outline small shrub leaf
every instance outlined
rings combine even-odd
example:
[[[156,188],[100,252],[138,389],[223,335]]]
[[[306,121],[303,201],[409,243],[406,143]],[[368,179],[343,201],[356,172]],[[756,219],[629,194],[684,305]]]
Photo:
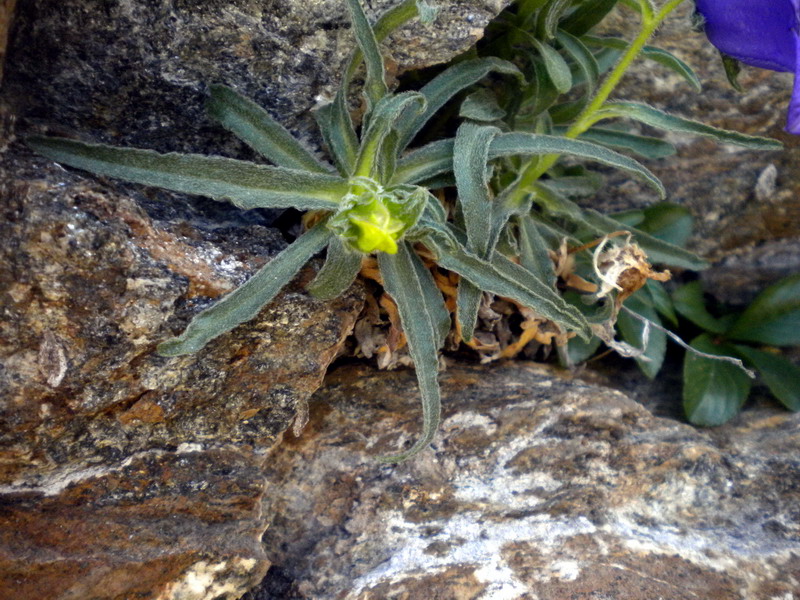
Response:
[[[623,340],[636,348],[643,349],[645,353],[640,357],[635,357],[636,362],[643,373],[650,379],[654,379],[660,370],[666,354],[667,338],[665,332],[650,326],[646,345],[644,338],[645,323],[631,316],[623,310],[618,316],[617,327]],[[637,296],[636,294],[624,302],[626,307],[657,325],[661,325],[661,321],[655,309]]]
[[[747,363],[758,371],[771,393],[788,409],[794,411],[800,411],[800,368],[781,356],[743,345],[735,345],[736,352],[745,359]]]
[[[785,278],[762,291],[733,324],[727,334],[732,339],[748,341],[777,346],[800,345],[800,273]]]
[[[687,352],[684,359],[683,376],[683,403],[686,414],[691,423],[702,426],[716,426],[725,423],[737,414],[748,397],[751,385],[751,381],[745,372],[736,366],[724,361],[710,359]],[[705,353],[724,356],[736,355],[735,348],[727,344],[715,344],[709,334],[701,334],[690,343],[691,347]]]

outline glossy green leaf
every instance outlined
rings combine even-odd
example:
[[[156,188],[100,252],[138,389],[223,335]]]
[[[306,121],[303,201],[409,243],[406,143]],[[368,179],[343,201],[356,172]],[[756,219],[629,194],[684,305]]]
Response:
[[[221,85],[211,85],[210,96],[207,102],[207,110],[212,117],[258,152],[277,166],[323,173],[328,173],[329,169],[322,164],[278,122],[269,115],[264,109],[231,88]]]
[[[724,333],[727,328],[724,323],[710,314],[707,309],[704,298],[701,281],[695,281],[684,285],[673,292],[672,297],[675,309],[678,313],[696,325],[709,332],[720,335]]]
[[[66,139],[34,136],[26,141],[37,152],[57,162],[99,174],[185,193],[207,196],[217,200],[226,200],[243,209],[264,208],[332,209],[349,189],[347,181],[336,176],[262,165],[228,158],[176,153],[162,154],[149,150],[116,147],[98,144],[90,144]]]
[[[652,280],[648,280],[645,285],[643,294],[646,293],[649,298],[650,302],[659,314],[664,317],[674,326],[678,326],[678,320],[672,300],[662,283]]]
[[[772,394],[788,409],[794,411],[800,411],[800,369],[795,365],[780,355],[762,351],[745,345],[735,345],[736,352],[743,357],[749,365],[755,368],[759,373]]]
[[[739,368],[727,362],[710,359],[687,352],[684,359],[683,378],[683,403],[686,414],[691,423],[702,426],[714,426],[721,425],[737,415],[749,395],[751,384],[749,377]],[[709,334],[702,334],[693,340],[690,346],[702,352],[723,356],[735,355],[735,348],[727,344],[715,344]]]
[[[749,135],[717,128],[684,118],[669,114],[647,105],[633,102],[616,102],[606,104],[602,112],[609,116],[615,116],[629,118],[666,131],[691,134],[711,138],[721,143],[732,144],[755,150],[778,150],[783,147],[782,143],[773,139]]]
[[[393,255],[378,253],[378,261],[386,291],[394,300],[397,306],[401,322],[408,344],[411,357],[414,363],[420,391],[423,416],[422,435],[410,449],[396,455],[380,458],[385,462],[399,462],[416,454],[427,447],[435,435],[440,420],[441,404],[438,380],[438,362],[437,329],[427,311],[421,310],[420,299],[427,296],[424,288],[425,284],[413,262],[414,252],[408,248],[407,243],[401,243],[397,254]]]
[[[779,346],[800,345],[800,273],[785,278],[767,288],[752,302],[731,327],[727,334],[731,339],[751,341],[763,344]]]
[[[312,295],[320,299],[326,300],[335,298],[343,294],[352,284],[360,271],[363,255],[348,248],[339,237],[333,236],[328,246],[326,261],[314,279],[308,284],[307,289]]]
[[[523,75],[515,65],[507,61],[491,57],[463,61],[453,65],[437,76],[419,90],[426,100],[426,109],[418,115],[413,115],[398,124],[399,142],[398,146],[400,150],[404,149],[435,113],[449,100],[459,92],[476,83],[492,72],[516,76],[520,81],[524,81]]]
[[[174,356],[194,353],[200,350],[211,340],[254,318],[299,271],[306,262],[324,247],[330,240],[332,235],[321,222],[299,238],[276,256],[245,283],[213,305],[195,316],[181,335],[161,343],[158,347],[158,353],[164,356]]]
[[[693,230],[694,220],[690,212],[686,207],[672,203],[663,202],[645,208],[643,212],[645,219],[643,223],[639,225],[639,229],[661,240],[681,247],[685,246],[692,234]]]
[[[667,336],[663,331],[653,327],[649,328],[647,344],[644,346],[644,335],[645,323],[632,316],[625,311],[621,311],[618,316],[617,327],[623,340],[634,347],[645,350],[642,357],[635,357],[636,362],[643,373],[651,380],[655,378],[662,366],[666,354]],[[639,296],[641,292],[625,300],[626,307],[657,325],[661,325],[661,320],[653,307],[642,300]]]

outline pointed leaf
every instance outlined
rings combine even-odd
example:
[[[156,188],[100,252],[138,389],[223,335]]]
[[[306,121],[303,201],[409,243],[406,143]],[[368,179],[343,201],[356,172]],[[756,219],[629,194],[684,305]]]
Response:
[[[519,80],[524,81],[524,77],[516,66],[510,62],[493,57],[489,57],[463,61],[448,68],[420,89],[420,93],[424,95],[427,103],[424,111],[399,124],[398,131],[400,136],[399,145],[400,150],[405,149],[415,136],[435,113],[449,100],[460,91],[476,83],[492,72],[516,76]]]
[[[360,0],[346,0],[350,11],[354,32],[359,48],[363,54],[366,65],[366,78],[363,90],[367,100],[367,114],[382,98],[388,94],[388,88],[385,82],[384,65],[383,60],[376,38],[363,10]]]
[[[580,39],[563,30],[559,30],[556,36],[557,40],[573,59],[580,70],[587,87],[586,90],[586,95],[591,96],[599,78],[599,68],[595,57]]]
[[[727,333],[730,338],[777,346],[800,345],[800,273],[785,278],[769,287],[760,294],[756,298],[741,315]]]
[[[698,78],[690,66],[673,54],[663,49],[651,46],[645,46],[642,50],[643,57],[658,63],[676,73],[682,77],[697,91],[701,91],[702,87]],[[599,47],[623,51],[628,48],[628,42],[618,38],[584,36],[583,41],[594,46]]]
[[[153,151],[84,143],[66,139],[35,136],[26,140],[33,149],[57,162],[96,173],[147,185],[157,186],[180,192],[207,196],[219,200],[228,200],[242,209],[294,207],[300,209],[332,209],[349,189],[347,181],[335,176],[262,165],[228,158],[176,153],[162,154]]]
[[[653,306],[659,314],[667,319],[672,325],[677,327],[678,321],[673,302],[671,298],[665,289],[662,283],[652,280],[648,280],[645,285],[645,290]]]
[[[353,169],[358,151],[358,141],[353,124],[343,99],[345,97],[340,89],[333,102],[320,106],[314,113],[320,132],[337,169],[342,176],[349,177]]]
[[[326,261],[312,282],[307,286],[307,290],[314,296],[323,300],[333,299],[343,294],[352,284],[356,278],[361,268],[363,254],[350,250],[339,237],[333,236],[328,246]]]
[[[560,27],[575,36],[582,36],[589,31],[600,22],[613,9],[618,0],[587,0],[578,6],[577,9],[560,23]]]
[[[658,138],[598,127],[593,127],[580,135],[578,139],[594,142],[613,149],[630,152],[647,159],[658,159],[674,155],[676,150],[673,145]]]
[[[800,368],[786,359],[779,355],[766,352],[744,345],[735,345],[736,351],[752,366],[756,368],[772,394],[788,409],[794,411],[800,411]]]
[[[464,277],[482,290],[513,299],[527,306],[544,317],[554,321],[564,328],[575,331],[587,340],[590,336],[589,326],[584,317],[573,307],[567,304],[555,291],[524,268],[512,262],[503,256],[495,253],[491,261],[484,260],[471,253],[459,244],[451,246],[431,236],[425,242],[428,247],[436,253],[439,265]]]
[[[721,425],[737,415],[749,395],[751,380],[740,368],[727,362],[709,359],[687,351],[684,359],[683,378],[683,405],[689,421],[695,425],[708,426]],[[701,352],[724,356],[735,355],[735,349],[727,344],[715,344],[709,334],[702,334],[693,340],[690,345]]]
[[[299,238],[270,261],[245,283],[213,305],[195,316],[181,335],[166,341],[158,346],[158,353],[164,356],[175,356],[197,352],[213,339],[254,318],[280,291],[299,271],[306,262],[330,241],[332,234],[320,223]]]
[[[536,223],[532,218],[523,216],[517,219],[519,232],[520,264],[529,271],[539,280],[555,288],[556,278],[553,262],[550,258],[547,244],[542,236]]]
[[[395,127],[400,116],[414,115],[425,109],[425,98],[419,92],[405,92],[384,97],[375,105],[368,128],[362,136],[362,140],[353,176],[375,177],[376,159],[381,153],[381,148],[385,138]],[[393,146],[397,147],[399,136],[394,141]]]
[[[506,116],[506,112],[499,105],[496,97],[489,89],[479,89],[467,97],[461,105],[459,112],[460,117],[476,121],[489,123],[501,119]]]
[[[222,85],[211,85],[207,107],[209,114],[235,135],[277,166],[323,173],[328,173],[329,169],[322,165],[310,151],[294,138],[290,132],[274,119],[264,109],[232,89]]]
[[[629,102],[617,102],[607,104],[602,111],[610,116],[615,116],[629,118],[666,131],[692,134],[711,138],[721,143],[728,143],[755,150],[778,150],[783,147],[782,143],[776,140],[720,129],[694,121],[666,113],[644,104]]]
[[[395,301],[415,368],[421,396],[423,418],[422,435],[410,449],[399,454],[380,458],[385,462],[399,462],[416,454],[427,447],[433,438],[440,422],[441,404],[438,380],[438,362],[437,329],[427,311],[420,309],[420,299],[426,296],[423,280],[419,279],[419,273],[412,261],[413,254],[406,243],[401,243],[397,254],[378,253],[378,262],[386,291]]]
[[[724,334],[726,329],[725,324],[710,314],[707,309],[704,301],[702,285],[700,281],[696,281],[683,285],[674,291],[672,297],[676,311],[691,322],[705,330],[718,335]]]
[[[560,53],[548,44],[542,42],[531,36],[530,40],[535,46],[539,52],[548,75],[556,89],[562,94],[568,92],[572,86],[572,76],[568,65]]]
[[[490,150],[490,158],[519,155],[524,156],[551,154],[558,154],[569,155],[588,159],[618,168],[640,177],[654,188],[662,198],[667,194],[664,187],[654,174],[635,160],[593,143],[552,136],[516,132],[498,135],[495,139]]]
[[[417,184],[445,173],[452,172],[453,168],[453,158],[454,138],[437,140],[407,154],[398,161],[393,183],[404,183]]]

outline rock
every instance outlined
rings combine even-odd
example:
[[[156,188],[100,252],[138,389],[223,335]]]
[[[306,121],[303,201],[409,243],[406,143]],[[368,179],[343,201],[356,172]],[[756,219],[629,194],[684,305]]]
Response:
[[[619,98],[650,104],[664,110],[711,125],[755,135],[774,137],[785,144],[784,151],[766,152],[750,151],[690,135],[668,134],[666,138],[678,147],[678,155],[656,161],[643,161],[664,183],[668,191],[668,201],[686,206],[696,218],[696,230],[689,247],[715,263],[714,268],[703,274],[707,289],[721,301],[746,304],[763,288],[784,276],[800,271],[800,258],[796,251],[800,237],[800,137],[783,132],[791,91],[791,75],[743,66],[740,80],[745,93],[736,92],[727,82],[718,53],[702,34],[690,30],[689,15],[692,3],[683,4],[658,32],[652,43],[672,52],[697,71],[704,90],[696,92],[680,76],[650,61],[641,60],[633,67],[615,95]],[[624,210],[649,205],[656,201],[652,191],[623,174],[611,172],[600,196],[589,201],[592,206],[604,210]],[[632,11],[620,8],[602,25],[604,34],[628,38],[637,27]],[[664,135],[656,130],[642,128],[649,135]]]
[[[89,0],[39,0],[19,4],[14,35],[10,44],[4,95],[17,116],[58,131],[76,132],[96,140],[165,151],[248,153],[243,145],[232,143],[232,136],[207,118],[203,105],[209,83],[229,84],[260,104],[314,147],[320,143],[311,110],[323,96],[333,97],[342,66],[354,44],[344,0],[279,1],[249,0],[201,0],[154,3],[141,0],[116,0],[100,3]],[[397,32],[386,46],[391,50],[392,71],[444,62],[473,45],[482,36],[483,28],[510,0],[437,0],[441,15],[430,28],[414,23]],[[385,0],[371,3],[370,16],[380,15],[399,1]]]
[[[799,416],[768,408],[748,411],[724,427],[702,431],[652,413],[618,391],[566,377],[557,371],[533,364],[508,363],[491,368],[451,363],[443,375],[443,423],[433,448],[396,467],[376,462],[376,458],[395,451],[419,434],[419,409],[407,391],[415,384],[412,371],[377,373],[362,367],[343,367],[332,372],[311,403],[311,420],[300,440],[288,440],[270,455],[264,511],[274,516],[263,538],[273,566],[257,599],[297,598],[364,600],[375,598],[470,598],[562,600],[568,598],[759,600],[790,598],[800,590],[800,534],[797,529],[800,495]],[[279,595],[268,595],[267,589],[283,589]]]
[[[167,359],[155,355],[155,344],[183,329],[191,315],[237,285],[286,244],[276,232],[251,219],[212,225],[200,221],[154,222],[135,202],[141,191],[130,194],[61,169],[16,147],[3,156],[0,178],[2,248],[0,252],[0,424],[0,597],[5,598],[188,598],[237,598],[260,579],[268,564],[258,541],[266,523],[259,503],[264,490],[261,472],[266,452],[291,422],[296,410],[317,387],[364,303],[358,286],[334,302],[317,302],[302,290],[313,273],[309,269],[252,322],[216,340],[196,355]],[[170,194],[147,191],[168,203]]]

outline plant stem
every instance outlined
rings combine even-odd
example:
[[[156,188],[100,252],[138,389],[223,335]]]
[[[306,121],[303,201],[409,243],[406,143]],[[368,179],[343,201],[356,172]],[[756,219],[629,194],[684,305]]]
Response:
[[[640,53],[649,39],[667,16],[685,0],[670,0],[655,14],[647,10],[642,10],[641,28],[638,34],[627,48],[613,69],[606,77],[590,103],[583,109],[574,122],[563,135],[567,138],[576,138],[605,116],[600,112],[609,97],[613,92],[630,66]],[[526,190],[554,165],[560,155],[554,154],[534,158],[529,161],[514,184],[516,188],[514,196],[519,199],[526,194]]]

